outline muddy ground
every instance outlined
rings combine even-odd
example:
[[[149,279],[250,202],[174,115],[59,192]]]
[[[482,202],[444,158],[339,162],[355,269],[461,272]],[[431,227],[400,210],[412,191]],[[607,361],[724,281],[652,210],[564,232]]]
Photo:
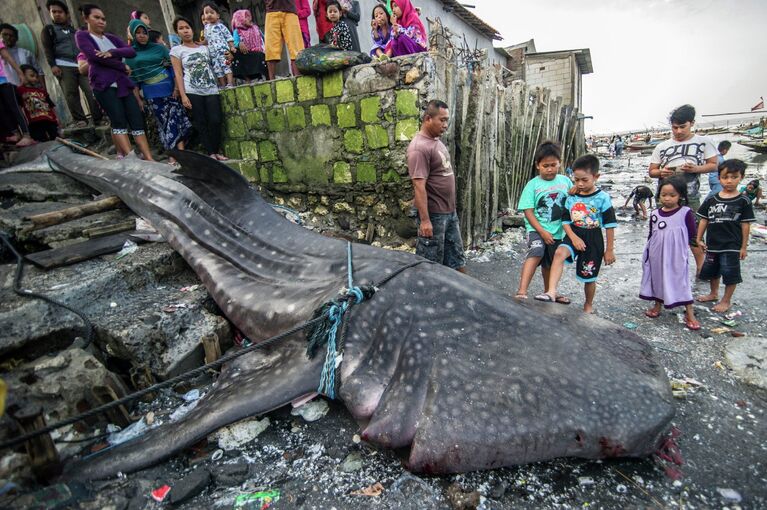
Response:
[[[677,440],[684,462],[680,467],[657,458],[597,462],[564,459],[505,469],[443,477],[416,477],[403,470],[397,452],[377,450],[359,442],[358,427],[340,403],[330,402],[328,413],[314,423],[292,415],[287,407],[268,414],[269,426],[254,440],[234,450],[220,453],[215,439],[154,468],[90,486],[70,486],[81,508],[162,508],[185,493],[191,496],[176,508],[261,508],[256,502],[244,503],[238,496],[271,490],[279,491],[279,499],[271,508],[341,509],[394,508],[400,509],[459,508],[767,508],[767,400],[765,392],[743,383],[736,372],[728,367],[724,350],[735,338],[720,329],[722,317],[709,311],[710,306],[696,305],[696,312],[705,329],[700,333],[686,330],[674,312],[651,321],[642,314],[647,305],[636,297],[641,276],[640,259],[646,236],[646,223],[621,213],[616,247],[617,263],[603,270],[596,295],[596,313],[641,335],[656,347],[656,356],[672,379],[690,378],[701,384],[688,388],[686,397],[677,399],[678,411],[673,423],[682,434]],[[734,310],[742,312],[732,329],[763,342],[767,320],[767,243],[753,238],[743,269],[744,281],[736,293]],[[525,250],[521,231],[512,229],[470,254],[469,270],[473,276],[509,295],[514,295]],[[628,156],[606,162],[601,182],[619,207],[632,187],[644,180],[647,157]],[[196,386],[205,393],[209,380],[198,380],[175,391],[164,392],[153,402],[139,404],[133,414],[140,416],[152,412],[155,421],[169,420],[172,412],[189,404],[179,394]],[[0,500],[1,507],[29,508],[34,485],[21,485],[21,490]],[[733,155],[749,158],[749,175],[765,176],[764,162],[736,146]],[[577,308],[582,302],[582,290],[567,272],[562,287]],[[152,501],[150,491],[166,484],[172,487],[164,503]],[[377,497],[352,494],[380,482],[383,491]],[[542,289],[537,277],[530,291],[531,296]],[[67,445],[66,456],[78,450],[80,445]],[[695,291],[704,292],[707,284],[696,282]],[[538,307],[565,306],[539,303]]]

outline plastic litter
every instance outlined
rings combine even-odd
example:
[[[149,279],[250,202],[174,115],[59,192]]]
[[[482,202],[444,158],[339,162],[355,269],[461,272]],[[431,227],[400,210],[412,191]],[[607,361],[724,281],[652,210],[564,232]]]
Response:
[[[729,320],[722,320],[719,322],[725,326],[731,327],[735,327],[739,324],[737,322],[731,319],[727,319]]]
[[[138,249],[138,245],[133,241],[129,239],[125,241],[122,248],[116,255],[116,260],[119,260],[133,253]]]
[[[622,325],[626,328],[630,330],[634,330],[637,329],[638,325],[636,323],[630,322],[626,322]]]
[[[351,495],[356,496],[378,497],[383,493],[384,489],[383,485],[379,481],[369,486],[352,492]]]
[[[726,327],[717,327],[719,328],[715,328],[711,329],[711,333],[719,335],[726,333],[730,331],[730,329]]]
[[[327,403],[324,399],[318,399],[295,408],[291,410],[291,415],[296,416],[301,416],[306,422],[313,422],[318,420],[325,416],[329,412],[329,407]]]
[[[194,284],[196,285],[186,286],[181,288],[180,291],[183,292],[191,292],[195,291],[201,287],[202,286],[198,284]]]
[[[151,492],[151,496],[155,501],[160,502],[164,501],[167,496],[171,491],[171,487],[167,485],[164,485],[152,491]]]
[[[280,490],[270,490],[245,494],[241,494],[236,497],[233,508],[235,509],[258,510],[266,510],[272,506],[276,502],[280,500]]]
[[[726,500],[732,502],[738,503],[743,499],[739,492],[729,488],[717,488],[717,492]]]
[[[730,320],[735,319],[733,318],[739,317],[743,315],[741,311],[734,311],[725,315],[725,319]]]
[[[201,396],[201,394],[199,389],[192,389],[186,393],[182,396],[183,400],[187,402],[192,402],[198,400]]]
[[[211,460],[213,461],[217,461],[223,458],[224,452],[222,449],[216,449],[211,456]]]
[[[595,484],[595,481],[590,477],[579,477],[578,480],[580,486],[582,487],[591,486]]]
[[[190,308],[188,304],[182,303],[174,303],[176,304],[171,304],[163,307],[161,311],[168,313],[173,313],[177,311],[178,310],[183,309]]]
[[[150,429],[143,416],[142,419],[133,423],[122,430],[121,431],[110,434],[107,439],[110,445],[114,446],[133,439],[142,435]]]
[[[690,394],[695,393],[696,389],[704,387],[703,383],[691,378],[680,378],[682,379],[672,378],[670,382],[672,390],[672,395],[676,398],[685,398]]]
[[[220,448],[226,451],[231,450],[235,450],[254,440],[263,432],[267,429],[270,424],[269,418],[265,418],[261,420],[256,419],[244,420],[223,428],[216,432],[213,436]]]
[[[198,401],[196,400],[186,404],[178,407],[169,417],[171,422],[175,422],[179,420],[197,406]]]

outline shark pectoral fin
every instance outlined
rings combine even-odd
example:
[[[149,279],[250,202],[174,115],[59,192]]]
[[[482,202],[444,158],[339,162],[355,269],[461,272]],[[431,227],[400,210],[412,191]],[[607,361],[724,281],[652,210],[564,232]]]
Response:
[[[219,428],[243,419],[256,416],[285,405],[294,399],[316,389],[320,377],[321,365],[319,357],[314,360],[307,360],[304,354],[305,344],[302,339],[297,338],[261,351],[255,351],[235,360],[227,366],[211,390],[201,399],[196,407],[177,422],[167,422],[135,440],[118,446],[95,457],[79,461],[67,467],[65,475],[66,479],[103,479],[113,477],[120,472],[127,473],[137,471],[153,465],[198,442]]]
[[[400,350],[397,367],[369,423],[360,436],[367,441],[387,447],[394,448],[409,446],[415,435],[419,419],[422,414],[427,393],[432,366],[431,348],[427,348],[429,344],[418,337],[411,337],[405,340]]]

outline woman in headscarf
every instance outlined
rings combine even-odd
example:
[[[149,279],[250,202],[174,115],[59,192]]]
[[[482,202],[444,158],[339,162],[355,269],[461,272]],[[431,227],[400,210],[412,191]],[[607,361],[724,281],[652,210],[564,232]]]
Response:
[[[110,119],[113,137],[119,154],[130,154],[132,149],[128,133],[132,135],[145,160],[153,160],[144,128],[144,116],[132,91],[135,86],[128,75],[128,70],[122,59],[135,57],[135,50],[121,39],[113,34],[106,32],[106,21],[103,11],[95,4],[84,4],[81,9],[87,28],[76,33],[75,38],[79,50],[83,53],[88,64],[89,81],[95,97]]]
[[[132,71],[131,78],[141,89],[144,101],[150,106],[155,117],[160,140],[166,150],[177,148],[182,150],[191,131],[191,124],[178,97],[178,91],[175,86],[169,51],[163,44],[149,42],[149,27],[140,19],[133,19],[129,24],[129,30],[136,56],[125,61]],[[173,158],[169,158],[169,162],[172,166],[176,163]],[[136,91],[137,100],[141,100]]]
[[[412,5],[411,0],[391,0],[392,18],[392,37],[388,45],[385,53],[390,57],[394,57],[427,51],[428,47],[427,33],[420,19],[417,11]]]
[[[253,21],[250,11],[245,8],[234,12],[232,16],[232,23],[234,43],[236,50],[234,58],[233,71],[235,78],[242,79],[248,83],[258,77],[262,78],[268,75],[265,61],[263,37],[259,28]]]

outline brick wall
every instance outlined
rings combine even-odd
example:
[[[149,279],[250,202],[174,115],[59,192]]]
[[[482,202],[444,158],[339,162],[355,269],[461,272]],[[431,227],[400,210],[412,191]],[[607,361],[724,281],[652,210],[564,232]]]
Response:
[[[574,63],[572,57],[565,57],[557,59],[543,60],[531,59],[528,55],[528,60],[526,64],[525,82],[531,87],[540,87],[547,88],[551,91],[552,97],[562,97],[564,104],[571,104],[578,99],[573,97],[573,67]]]

